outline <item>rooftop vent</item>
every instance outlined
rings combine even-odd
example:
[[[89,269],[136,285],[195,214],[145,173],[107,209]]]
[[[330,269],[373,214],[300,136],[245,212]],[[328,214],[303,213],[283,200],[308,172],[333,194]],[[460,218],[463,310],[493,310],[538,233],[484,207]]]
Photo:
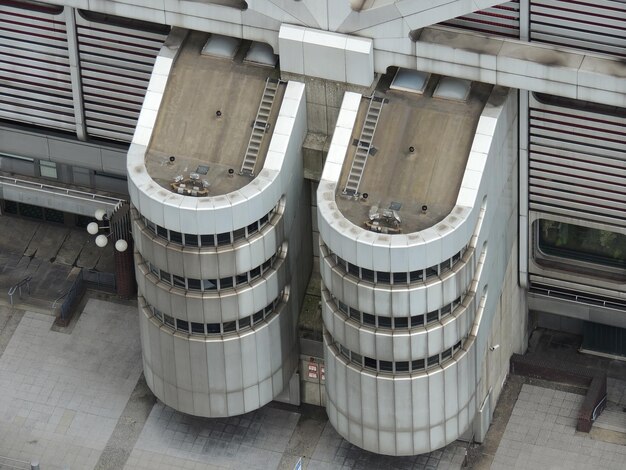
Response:
[[[405,91],[422,94],[426,88],[430,74],[425,72],[414,70],[399,68],[394,78],[390,88],[396,90]]]
[[[402,222],[401,218],[396,210],[390,209],[386,209],[380,210],[378,206],[376,204],[370,208],[369,215],[369,219],[365,224],[370,231],[381,233],[397,234],[401,232],[400,226]]]
[[[449,77],[442,77],[440,80],[433,94],[433,97],[459,101],[466,101],[469,95],[472,81]]]
[[[202,54],[220,58],[233,59],[235,56],[239,47],[240,39],[236,38],[214,34],[210,36],[202,50]]]

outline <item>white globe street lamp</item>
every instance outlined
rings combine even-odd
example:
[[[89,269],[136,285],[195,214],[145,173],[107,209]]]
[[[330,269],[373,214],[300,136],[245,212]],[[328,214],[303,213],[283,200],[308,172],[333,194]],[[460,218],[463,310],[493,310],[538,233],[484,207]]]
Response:
[[[102,209],[97,209],[95,212],[95,218],[100,221],[104,220],[105,214],[106,216],[106,211]]]
[[[97,223],[96,222],[92,222],[87,225],[87,229],[88,233],[92,235],[96,235],[98,233],[99,229],[99,227]]]
[[[101,248],[105,247],[108,244],[108,240],[106,235],[101,235],[98,235],[95,240],[96,245]]]
[[[124,252],[126,251],[128,247],[128,243],[124,240],[122,239],[120,239],[116,241],[115,245],[115,249],[119,252]]]

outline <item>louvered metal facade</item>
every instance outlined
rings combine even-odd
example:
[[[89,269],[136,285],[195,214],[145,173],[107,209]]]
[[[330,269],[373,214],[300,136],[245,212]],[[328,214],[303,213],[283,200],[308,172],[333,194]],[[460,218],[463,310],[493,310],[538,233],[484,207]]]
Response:
[[[479,11],[441,23],[444,26],[454,27],[478,32],[493,35],[515,38],[519,38],[520,30],[520,9],[519,0],[514,0]]]
[[[545,213],[573,217],[577,219],[626,227],[626,110],[613,108],[602,109],[578,106],[583,102],[571,102],[571,107],[554,104],[554,100],[546,102],[531,94],[529,106],[529,197],[530,209]]]
[[[83,112],[88,136],[129,142],[133,134],[156,56],[168,33],[169,27],[103,15],[89,19],[80,11],[61,7],[37,5],[5,0],[0,3],[0,118],[75,133],[77,129],[75,112]],[[83,110],[73,95],[68,42],[67,15],[75,15],[80,84],[75,88],[82,90]]]
[[[19,7],[17,2],[1,2],[0,7],[0,118],[74,132],[76,131],[65,18],[62,8],[52,7],[43,7],[27,9]]]
[[[588,51],[609,54],[621,57],[626,57],[626,2],[619,0],[530,0],[530,41],[540,42]]]
[[[101,22],[89,21],[80,11],[76,19],[85,117],[88,135],[125,141],[131,140],[157,54],[167,35],[167,28],[153,26],[150,31],[118,26]]]

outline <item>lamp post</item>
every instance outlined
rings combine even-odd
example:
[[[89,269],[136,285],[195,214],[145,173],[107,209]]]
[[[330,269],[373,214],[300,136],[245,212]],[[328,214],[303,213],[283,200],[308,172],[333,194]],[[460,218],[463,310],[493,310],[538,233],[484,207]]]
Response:
[[[95,211],[94,216],[98,222],[92,222],[87,225],[87,232],[92,235],[96,235],[95,239],[95,243],[98,247],[103,248],[107,246],[110,238],[114,241],[115,282],[117,296],[124,298],[130,298],[134,294],[135,288],[135,282],[133,256],[132,248],[132,240],[130,230],[130,215],[128,203],[120,202],[115,208],[110,216],[102,208]],[[99,222],[108,222],[108,225],[103,225]],[[106,233],[99,233],[102,231]]]

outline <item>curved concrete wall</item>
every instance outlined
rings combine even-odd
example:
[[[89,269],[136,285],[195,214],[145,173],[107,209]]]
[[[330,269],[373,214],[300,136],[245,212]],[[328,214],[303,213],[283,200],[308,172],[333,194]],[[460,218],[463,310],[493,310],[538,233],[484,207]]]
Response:
[[[140,305],[140,327],[143,356],[144,372],[148,386],[163,403],[182,412],[197,416],[214,417],[231,416],[252,411],[266,404],[282,391],[288,382],[296,363],[295,344],[288,333],[293,328],[291,315],[287,313],[290,307],[291,299],[279,303],[277,310],[269,319],[244,331],[212,336],[182,334],[163,324],[153,316],[149,308]]]
[[[473,420],[476,404],[476,349],[473,341],[469,342],[446,364],[427,371],[414,374],[404,374],[378,373],[360,368],[348,362],[336,349],[328,344],[331,339],[327,333],[324,338],[326,369],[327,412],[331,423],[340,434],[353,444],[373,452],[394,455],[414,455],[428,452],[441,447],[454,440],[468,428]]]

